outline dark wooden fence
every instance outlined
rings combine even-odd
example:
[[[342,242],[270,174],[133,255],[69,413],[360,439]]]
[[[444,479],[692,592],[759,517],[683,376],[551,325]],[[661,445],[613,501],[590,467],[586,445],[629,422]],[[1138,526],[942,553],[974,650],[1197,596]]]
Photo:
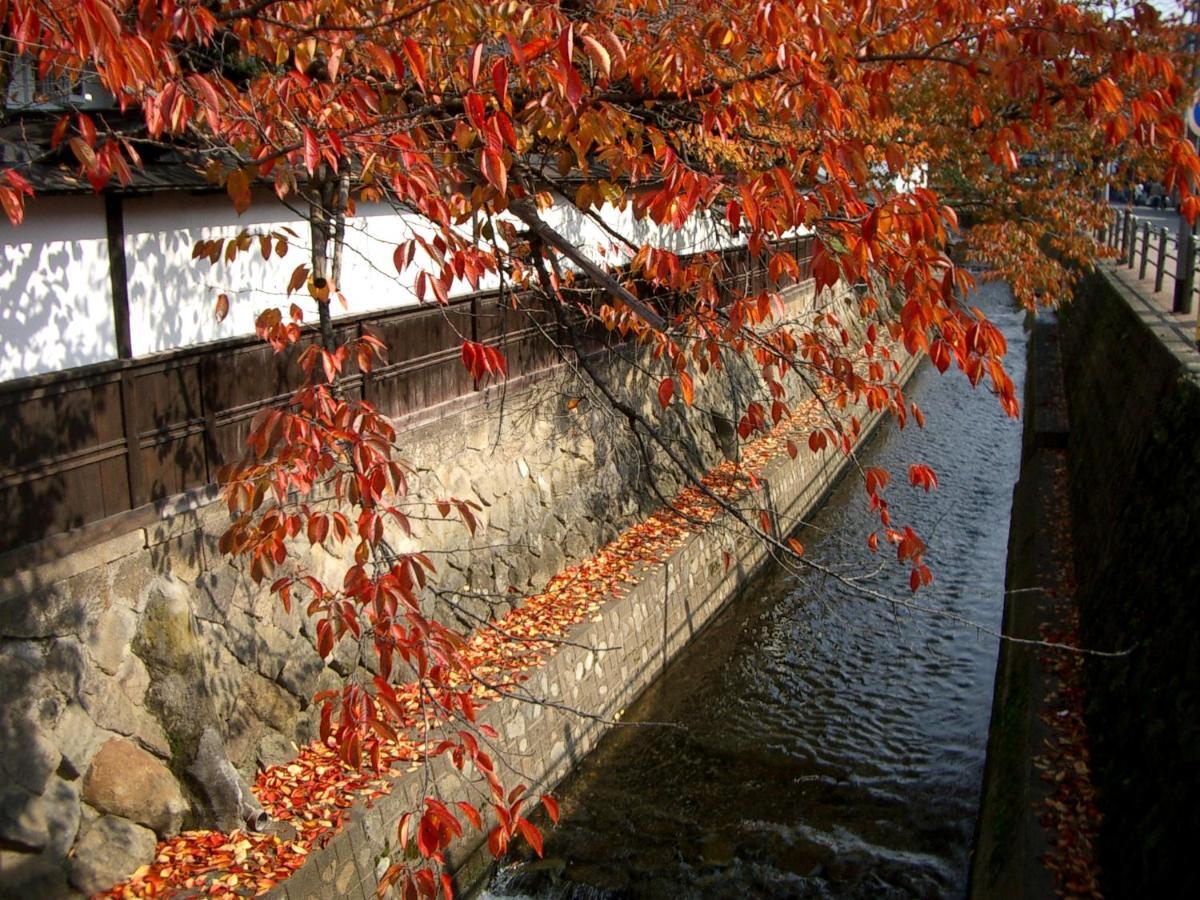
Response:
[[[40,541],[39,553],[17,561],[28,566],[39,556],[53,556],[158,518],[162,502],[213,483],[219,466],[239,456],[255,412],[284,400],[296,383],[292,352],[278,355],[256,338],[247,337],[42,375],[0,385],[0,552]],[[525,309],[515,310],[495,295],[478,295],[454,301],[447,307],[407,307],[338,321],[340,341],[366,330],[381,338],[389,348],[387,363],[364,375],[351,365],[344,386],[392,417],[404,417],[471,394],[477,389],[459,359],[464,337],[499,347],[507,359],[510,379],[534,374],[558,364],[555,348],[543,335],[551,322],[536,323]],[[731,288],[761,291],[767,284],[764,266],[752,265],[744,249],[724,253]],[[807,278],[811,239],[799,238],[778,245],[795,253]]]

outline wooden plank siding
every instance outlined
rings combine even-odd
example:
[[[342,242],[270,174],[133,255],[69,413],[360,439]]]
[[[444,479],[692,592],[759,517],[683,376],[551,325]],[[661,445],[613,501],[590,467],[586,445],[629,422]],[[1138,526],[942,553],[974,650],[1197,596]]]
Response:
[[[255,412],[283,401],[295,384],[294,351],[279,356],[257,338],[245,337],[131,359],[122,359],[0,384],[0,548],[1,552],[80,529],[88,535],[113,536],[99,524],[133,527],[154,504],[212,483],[220,466],[240,456]],[[447,306],[406,307],[338,321],[336,328],[339,341],[369,330],[388,345],[388,360],[365,376],[350,362],[343,388],[366,399],[387,415],[398,419],[477,391],[459,356],[462,339],[473,339],[499,347],[507,359],[510,378],[534,375],[561,362],[551,339],[559,335],[551,312],[515,310],[509,300],[490,293],[454,300]],[[759,291],[767,284],[763,265],[752,266],[744,248],[724,252],[727,269]],[[811,238],[779,244],[798,255],[806,278]]]

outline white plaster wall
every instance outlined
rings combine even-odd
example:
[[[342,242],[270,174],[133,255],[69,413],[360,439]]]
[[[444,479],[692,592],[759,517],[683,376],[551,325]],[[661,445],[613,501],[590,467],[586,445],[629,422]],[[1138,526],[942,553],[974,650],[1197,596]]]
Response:
[[[295,266],[308,262],[308,230],[303,220],[269,194],[261,195],[247,213],[239,218],[226,197],[162,194],[126,200],[125,221],[132,343],[135,355],[252,333],[254,320],[264,308],[296,302],[310,321],[316,317],[315,304],[303,289],[287,298],[286,285]],[[391,262],[395,247],[419,233],[431,239],[434,233],[414,216],[398,211],[387,203],[362,203],[347,223],[341,289],[348,307],[333,303],[335,317],[417,304],[413,284],[418,270],[429,262],[419,250],[412,267],[401,277]],[[680,253],[732,244],[725,227],[697,220],[678,232],[633,221],[631,208],[621,211],[605,207],[604,220],[636,243],[649,240]],[[258,233],[287,226],[297,233],[287,257],[264,261],[256,248],[231,263],[190,259],[197,240],[235,237],[243,228]],[[545,212],[545,219],[600,262],[626,261],[630,254],[591,220],[563,204]],[[219,293],[229,294],[232,310],[219,324],[212,313]],[[464,280],[453,285],[451,296],[467,295],[473,288]],[[497,277],[481,279],[480,290],[498,287]]]
[[[123,199],[132,351],[135,356],[253,333],[256,316],[266,307],[298,303],[309,322],[316,319],[316,304],[303,289],[288,297],[285,288],[295,267],[309,260],[308,230],[303,218],[268,192],[262,192],[245,215],[239,217],[225,195],[157,194]],[[5,265],[0,282],[3,357],[0,361],[0,381],[116,357],[102,199],[91,196],[32,200],[27,221],[18,229],[3,225]],[[416,218],[385,203],[363,204],[348,221],[341,288],[348,307],[333,303],[335,317],[417,304],[412,287],[418,270],[429,262],[419,250],[412,267],[401,277],[391,262],[396,246],[419,232],[432,239],[433,232]],[[638,244],[646,241],[683,254],[733,245],[725,225],[698,217],[679,231],[633,221],[631,206],[622,211],[607,207],[600,213],[608,225]],[[564,203],[544,212],[545,219],[598,263],[626,262],[632,253],[590,219]],[[263,259],[256,245],[232,263],[192,259],[193,248],[200,239],[233,238],[244,229],[256,234],[286,228],[294,231],[287,256]],[[219,323],[214,316],[216,297],[223,292],[231,298],[230,314]],[[467,295],[473,288],[464,280],[453,286],[451,296]],[[480,281],[482,291],[499,286],[495,276]]]
[[[694,216],[679,230],[656,225],[648,219],[640,222],[634,219],[632,204],[628,204],[623,211],[607,205],[596,212],[609,228],[628,239],[636,246],[646,243],[680,254],[686,254],[726,248],[744,243],[744,238],[731,236],[725,223],[706,216]],[[575,207],[563,202],[541,213],[547,223],[584,250],[595,263],[616,265],[627,263],[634,253],[622,242],[618,241],[590,217],[583,215]]]
[[[28,204],[24,223],[16,228],[0,215],[0,381],[99,362],[117,357],[103,200],[97,196],[34,199]]]
[[[164,193],[124,199],[124,217],[132,350],[133,356],[251,333],[258,313],[270,306],[286,305],[286,286],[292,270],[306,258],[307,240],[282,259],[274,255],[265,262],[255,245],[252,253],[241,254],[234,263],[191,259],[192,250],[199,240],[234,237],[245,228],[258,233],[287,225],[304,240],[307,236],[304,221],[267,194],[259,198],[244,216],[239,217],[225,195],[191,195],[184,193]],[[225,320],[217,323],[214,313],[216,298],[221,292],[230,295],[231,309]]]
[[[348,219],[341,286],[351,313],[356,313],[418,303],[413,287],[417,272],[430,261],[419,248],[412,264],[402,277],[396,274],[391,256],[398,245],[419,233],[431,241],[435,232],[413,215],[398,211],[385,203],[359,204],[356,216]],[[605,206],[599,213],[607,226],[629,238],[636,245],[646,242],[683,254],[740,245],[745,239],[732,239],[725,224],[695,217],[680,230],[635,222],[630,205],[624,211]],[[561,203],[541,213],[546,222],[580,247],[598,264],[620,264],[631,260],[633,253],[594,221],[569,204]],[[449,292],[451,297],[466,295],[474,290],[466,280],[456,282]],[[499,285],[498,275],[481,277],[478,290],[496,289]],[[510,215],[503,214],[520,231],[526,226]],[[459,229],[468,238],[472,231],[469,222]]]
[[[262,192],[244,215],[238,216],[225,195],[160,194],[127,199],[124,210],[132,344],[133,354],[138,355],[253,333],[255,320],[262,309],[296,304],[304,310],[306,321],[316,321],[316,304],[303,287],[288,297],[286,287],[295,268],[310,261],[309,229],[301,216],[272,194]],[[400,278],[391,262],[396,245],[412,237],[416,219],[398,213],[386,204],[360,204],[356,215],[348,219],[340,290],[347,301],[344,309],[335,298],[332,308],[335,317],[415,304],[417,299],[411,288],[416,269]],[[233,263],[191,259],[197,241],[235,237],[244,229],[255,235],[291,228],[288,254],[263,260],[256,240],[250,253],[241,253]],[[219,323],[214,316],[216,298],[223,292],[230,297],[230,313]],[[464,282],[454,293],[462,294],[472,290]]]

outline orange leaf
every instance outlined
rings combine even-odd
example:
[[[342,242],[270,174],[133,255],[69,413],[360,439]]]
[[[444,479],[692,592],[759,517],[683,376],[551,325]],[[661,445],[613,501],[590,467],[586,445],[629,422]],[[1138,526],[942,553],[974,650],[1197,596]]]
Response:
[[[679,372],[679,378],[682,397],[687,405],[693,405],[694,399],[694,387],[693,380],[687,372]]]

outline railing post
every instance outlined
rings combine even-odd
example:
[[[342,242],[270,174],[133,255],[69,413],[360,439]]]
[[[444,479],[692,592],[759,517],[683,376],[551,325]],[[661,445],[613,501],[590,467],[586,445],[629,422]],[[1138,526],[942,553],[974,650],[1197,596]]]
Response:
[[[1145,279],[1148,260],[1150,224],[1148,220],[1142,222],[1142,244],[1141,261],[1139,267],[1139,279]]]
[[[1120,260],[1123,262],[1127,259],[1129,229],[1131,220],[1128,211],[1123,210],[1119,235],[1119,242],[1118,247]]]
[[[1156,294],[1162,290],[1166,252],[1166,247],[1168,236],[1168,230],[1166,226],[1162,226],[1159,232],[1159,240],[1156,260],[1155,283],[1154,290]]]
[[[1175,288],[1173,304],[1173,311],[1179,313],[1190,313],[1192,308],[1192,297],[1195,269],[1195,251],[1192,227],[1181,216],[1178,241]]]
[[[1135,267],[1137,236],[1137,220],[1131,213],[1127,221],[1127,231],[1126,258],[1123,260],[1131,271]]]

